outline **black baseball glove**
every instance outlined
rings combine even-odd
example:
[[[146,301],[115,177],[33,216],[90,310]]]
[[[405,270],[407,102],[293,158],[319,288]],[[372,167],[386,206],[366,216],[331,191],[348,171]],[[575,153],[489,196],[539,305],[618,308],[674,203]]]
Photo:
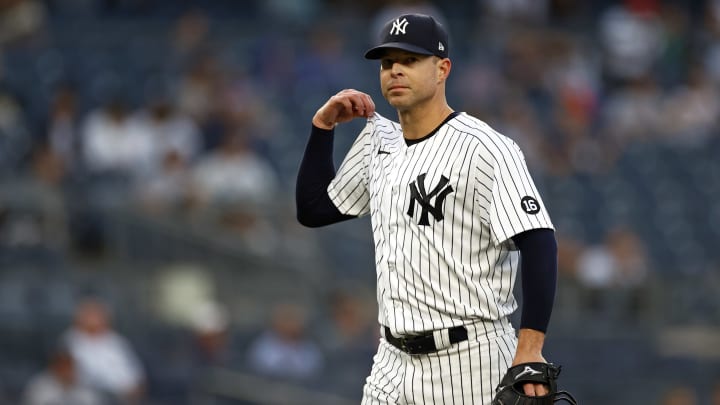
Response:
[[[572,395],[565,391],[558,391],[556,382],[557,378],[560,373],[561,367],[550,363],[532,362],[534,363],[522,363],[512,367],[509,369],[496,389],[496,394],[491,405],[551,405],[558,401],[564,400],[573,405],[577,405],[576,401]],[[547,395],[535,397],[529,396],[524,394],[523,385],[526,383],[538,383],[546,385],[549,391]]]

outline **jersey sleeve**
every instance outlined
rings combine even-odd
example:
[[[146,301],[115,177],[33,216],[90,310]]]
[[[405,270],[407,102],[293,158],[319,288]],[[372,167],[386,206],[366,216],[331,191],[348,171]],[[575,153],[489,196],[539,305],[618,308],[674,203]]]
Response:
[[[356,139],[343,161],[334,178],[328,187],[327,191],[330,198],[340,212],[346,215],[361,216],[369,214],[370,198],[368,190],[368,172],[370,157],[372,134],[374,130],[374,124],[371,119],[368,122]]]
[[[543,228],[554,229],[548,212],[529,172],[522,151],[510,138],[504,138],[497,143],[496,159],[494,163],[492,195],[489,216],[491,229],[496,243],[501,243],[524,231]]]

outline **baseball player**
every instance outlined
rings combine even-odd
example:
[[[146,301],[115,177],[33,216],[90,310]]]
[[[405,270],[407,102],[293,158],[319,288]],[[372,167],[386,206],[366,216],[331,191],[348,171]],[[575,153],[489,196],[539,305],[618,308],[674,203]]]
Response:
[[[368,94],[350,88],[339,92],[318,109],[312,120],[312,130],[297,178],[296,202],[299,222],[312,228],[370,214],[374,239],[377,277],[378,318],[382,335],[372,368],[364,386],[362,404],[490,404],[500,382],[510,366],[523,365],[514,375],[516,381],[527,381],[519,387],[529,397],[548,396],[550,385],[532,376],[544,374],[542,349],[554,299],[557,276],[557,249],[552,223],[517,145],[477,118],[451,109],[445,98],[446,81],[452,69],[447,32],[433,17],[408,13],[388,22],[381,33],[382,43],[366,52],[365,58],[380,61],[380,86],[385,100],[397,110],[399,123],[375,113],[375,103]],[[368,120],[336,173],[333,163],[333,141],[335,126],[356,118]],[[519,331],[515,331],[507,318],[518,307],[512,292],[518,271],[522,272],[523,307]]]

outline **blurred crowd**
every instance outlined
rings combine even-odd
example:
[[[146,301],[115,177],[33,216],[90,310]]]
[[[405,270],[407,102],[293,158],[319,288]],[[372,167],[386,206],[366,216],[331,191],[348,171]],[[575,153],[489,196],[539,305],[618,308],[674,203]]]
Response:
[[[664,224],[643,223],[642,228],[616,220],[637,215],[618,201],[655,183],[660,172],[644,169],[671,164],[663,161],[649,165],[626,158],[649,145],[687,153],[662,172],[690,174],[676,181],[698,195],[677,195],[668,187],[643,194],[707,202],[701,220],[711,231],[698,237],[709,247],[720,242],[720,210],[710,200],[720,196],[719,132],[720,100],[720,0],[621,0],[470,0],[444,3],[424,0],[368,1],[301,0],[177,2],[170,0],[0,0],[0,253],[9,255],[24,247],[42,245],[63,257],[107,255],[106,215],[121,210],[192,227],[199,222],[240,236],[255,251],[277,259],[276,240],[291,237],[298,256],[310,252],[308,237],[288,225],[273,230],[273,221],[290,216],[294,178],[314,110],[331,94],[351,86],[372,94],[382,114],[394,114],[381,102],[375,68],[361,56],[381,24],[403,10],[434,14],[450,28],[453,70],[448,89],[451,106],[479,117],[520,144],[540,187],[549,189],[547,200],[559,228],[561,274],[573,298],[563,310],[579,318],[598,317],[637,325],[659,314],[653,288],[657,269],[673,266],[655,255],[670,250],[656,245]],[[312,385],[318,376],[359,389],[377,338],[366,299],[345,291],[322,301],[328,313],[287,303],[274,305],[264,329],[234,337],[229,309],[214,303],[199,317],[175,362],[177,373],[154,374],[143,367],[148,358],[136,353],[131,341],[115,330],[102,300],[74,299],[72,327],[49,346],[45,369],[29,381],[23,395],[28,404],[142,403],[167,384],[170,397],[200,381],[201,366],[221,365]],[[643,201],[639,211],[660,210],[679,233],[693,222],[681,222],[674,201]],[[717,252],[709,251],[698,265],[708,292],[719,285]],[[601,202],[566,192],[574,182],[609,182],[594,191],[611,193]],[[667,404],[697,404],[697,394],[682,387],[668,393]],[[699,299],[705,321],[720,322],[720,306]],[[612,208],[624,212],[597,229],[581,231]],[[600,211],[589,214],[572,207],[585,204]],[[681,255],[701,251],[678,243]],[[579,213],[566,223],[565,210]],[[56,396],[66,402],[46,402]]]
[[[356,291],[339,289],[327,297],[328,311],[325,322],[319,323],[311,318],[302,304],[287,302],[276,303],[268,313],[268,319],[254,333],[239,330],[231,324],[227,308],[216,302],[207,302],[197,307],[187,327],[173,334],[165,333],[164,346],[153,346],[149,354],[117,327],[113,317],[113,309],[99,296],[82,296],[73,311],[72,322],[47,346],[41,348],[43,365],[30,375],[14,400],[7,392],[0,396],[1,403],[20,403],[30,405],[69,405],[194,404],[245,404],[239,399],[223,399],[222,388],[215,387],[214,373],[223,370],[268,378],[276,382],[300,383],[319,389],[330,383],[336,392],[357,385],[364,377],[373,355],[378,335],[374,326],[371,301]],[[321,325],[321,334],[311,332],[311,326]],[[238,381],[243,381],[243,374],[239,374]]]

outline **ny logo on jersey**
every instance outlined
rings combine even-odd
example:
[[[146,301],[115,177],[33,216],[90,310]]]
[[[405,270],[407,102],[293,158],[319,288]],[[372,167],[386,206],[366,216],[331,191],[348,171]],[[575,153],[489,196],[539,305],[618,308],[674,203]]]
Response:
[[[416,181],[409,184],[411,199],[407,213],[410,217],[414,216],[416,200],[421,207],[421,212],[418,225],[429,226],[429,214],[432,214],[435,220],[439,222],[443,220],[442,206],[445,199],[453,190],[452,186],[448,185],[449,179],[442,175],[440,180],[436,186],[427,194],[425,184],[426,173],[418,176]],[[430,204],[432,198],[435,198],[435,205]]]
[[[392,35],[406,34],[406,29],[409,22],[404,17],[401,21],[398,17],[392,24],[391,30],[390,30],[389,34]]]

